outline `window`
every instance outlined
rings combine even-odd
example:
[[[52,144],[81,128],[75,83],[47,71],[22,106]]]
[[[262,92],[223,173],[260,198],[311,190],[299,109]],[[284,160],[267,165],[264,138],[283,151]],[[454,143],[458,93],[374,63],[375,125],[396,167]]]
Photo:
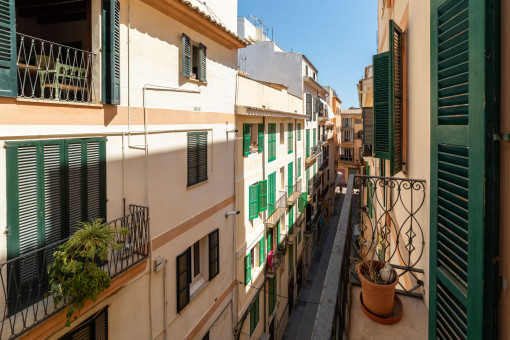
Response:
[[[305,76],[308,76],[309,74],[309,69],[308,65],[305,65]]]
[[[210,281],[219,274],[219,228],[209,234],[209,281]]]
[[[301,157],[299,157],[297,163],[297,178],[300,178],[301,176]]]
[[[189,303],[190,299],[191,267],[191,248],[187,248],[184,252],[177,256],[177,311],[178,313]]]
[[[280,144],[284,144],[285,138],[284,139],[285,132],[284,123],[280,123]]]
[[[268,281],[269,289],[269,313],[271,316],[275,308],[277,300],[277,275],[273,276],[275,277],[269,279]]]
[[[342,118],[342,127],[347,128],[348,128],[352,127],[351,120],[351,118]]]
[[[271,252],[273,248],[272,246],[273,238],[272,229],[269,229],[267,232],[266,238],[267,240],[267,253]]]
[[[192,42],[190,38],[186,34],[182,33],[182,55],[181,59],[182,63],[182,75],[187,78],[192,79],[196,79],[205,82],[207,81],[206,76],[206,46],[201,43]]]
[[[251,252],[246,255],[244,260],[245,266],[245,275],[244,280],[245,278],[245,283],[248,284],[251,280]]]
[[[350,147],[352,148],[341,147],[341,149],[340,160],[352,162],[354,159],[354,148]]]
[[[259,266],[260,266],[264,263],[265,257],[265,253],[264,249],[265,239],[263,235],[259,242]]]
[[[305,148],[306,153],[306,157],[309,157],[311,152],[310,151],[310,130],[306,130],[306,150]]]
[[[207,132],[188,132],[188,182],[187,186],[189,187],[205,181],[207,180]]]
[[[271,216],[275,210],[276,196],[276,171],[268,175],[268,216]]]
[[[257,218],[260,211],[261,212],[267,210],[267,181],[263,180],[250,186],[249,189],[249,219],[251,220]]]
[[[306,96],[306,113],[309,117],[310,121],[312,118],[312,95],[307,93]]]
[[[317,79],[316,72],[313,72],[313,79],[316,80],[317,80],[316,77]]]
[[[263,124],[243,124],[243,155],[247,157],[250,153],[254,153],[263,151],[264,143],[264,128]]]
[[[342,142],[347,142],[352,143],[354,140],[353,135],[354,137],[354,130],[352,129],[343,129],[342,132]]]
[[[61,337],[59,340],[72,340],[76,339],[83,340],[92,340],[96,339],[107,340],[108,338],[108,306],[93,315],[86,320],[70,332]]]
[[[287,175],[288,181],[287,185],[288,189],[288,196],[292,195],[293,193],[293,184],[294,186],[293,175],[294,172],[293,167],[293,162],[290,162],[288,165],[288,177]]]
[[[362,124],[362,120],[360,119],[356,119],[355,122],[355,124]]]
[[[200,273],[200,241],[197,241],[193,246],[193,251],[192,255],[193,261],[193,278],[196,278]]]
[[[316,130],[318,129],[314,128],[313,131],[313,146],[316,146],[317,144],[317,132]]]
[[[293,125],[292,123],[288,123],[288,153],[292,153],[293,151]]]
[[[301,141],[302,137],[301,138],[302,131],[301,127],[301,123],[297,123],[297,140],[300,141]]]
[[[268,142],[268,162],[270,162],[276,159],[276,124],[272,123],[273,124],[268,124],[268,137],[269,135]]]
[[[252,335],[259,321],[260,314],[259,307],[259,296],[258,294],[251,306],[250,311],[250,335]]]

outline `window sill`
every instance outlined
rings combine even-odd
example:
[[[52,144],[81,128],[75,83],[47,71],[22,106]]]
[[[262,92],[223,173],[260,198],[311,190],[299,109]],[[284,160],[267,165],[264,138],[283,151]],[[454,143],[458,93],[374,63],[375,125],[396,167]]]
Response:
[[[208,178],[207,180],[200,182],[189,186],[188,185],[186,189],[191,189],[201,185],[204,184],[208,183]]]
[[[197,298],[200,294],[200,293],[204,291],[207,286],[209,281],[208,282],[205,278],[201,277],[195,284],[190,285],[190,298],[190,302]],[[192,290],[193,292],[192,294],[191,292]]]
[[[50,104],[63,105],[72,106],[93,107],[102,108],[104,105],[101,103],[87,103],[83,102],[63,101],[56,100],[38,99],[18,97],[17,96],[16,101],[21,102],[35,103]]]
[[[198,79],[194,78],[196,79],[189,77],[184,77],[188,80],[187,81],[200,85],[206,86],[209,83],[206,81],[202,81]]]

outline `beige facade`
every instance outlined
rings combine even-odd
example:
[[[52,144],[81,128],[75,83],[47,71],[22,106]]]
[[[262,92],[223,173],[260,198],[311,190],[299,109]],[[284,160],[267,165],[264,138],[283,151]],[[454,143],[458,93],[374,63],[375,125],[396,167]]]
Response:
[[[33,176],[43,176],[36,189],[47,193],[32,204],[30,186],[24,188],[28,196],[20,195],[19,207],[13,200],[0,204],[0,221],[10,229],[0,237],[0,263],[7,296],[15,290],[5,260],[22,265],[27,253],[50,243],[50,238],[34,239],[32,235],[55,228],[68,229],[65,224],[94,217],[104,217],[108,221],[121,217],[132,227],[146,226],[133,233],[117,261],[112,254],[107,265],[118,265],[123,269],[112,281],[112,286],[94,303],[88,302],[68,328],[64,326],[66,309],[56,310],[48,297],[19,303],[17,307],[9,306],[8,316],[2,320],[2,339],[21,334],[27,338],[57,338],[81,328],[84,321],[107,307],[107,330],[109,339],[200,339],[209,333],[211,338],[232,339],[235,282],[234,261],[234,217],[226,217],[226,212],[234,211],[234,110],[237,64],[237,48],[246,46],[236,35],[236,0],[209,5],[227,26],[218,23],[195,7],[200,2],[121,0],[112,4],[118,18],[118,88],[119,104],[109,105],[103,91],[110,76],[103,73],[101,65],[106,48],[101,33],[105,27],[101,0],[92,0],[90,8],[89,39],[94,62],[89,80],[94,80],[85,95],[95,93],[89,101],[80,96],[46,95],[48,87],[81,91],[83,85],[47,83],[34,91],[31,98],[20,98],[30,86],[18,83],[18,98],[0,98],[0,133],[3,146],[0,157],[0,195],[9,197]],[[75,145],[83,143],[80,170],[75,169],[65,153],[60,153],[63,188],[67,194],[52,194],[52,190],[61,190],[50,180],[51,168],[16,169],[7,161],[33,151],[49,167],[51,147],[39,147],[37,143],[61,146],[70,154]],[[60,221],[69,212],[48,207],[60,196],[72,198],[75,194],[82,199],[87,213]],[[30,29],[38,31],[20,18],[17,25],[20,35],[28,33],[37,37],[63,44],[75,38],[25,31]],[[183,74],[183,33],[191,40],[190,75]],[[207,48],[201,66],[205,78],[198,80],[198,56],[201,46]],[[20,279],[30,281],[37,273],[35,268],[27,266]],[[133,221],[140,216],[131,204],[148,207],[144,220]],[[22,219],[25,213],[45,216],[45,220]],[[96,203],[105,213],[92,215]],[[24,63],[41,62],[38,54]],[[6,296],[0,296],[0,308],[6,307]],[[75,30],[72,21],[61,29]],[[89,185],[85,187],[76,178],[85,178]],[[15,239],[18,232],[24,233],[26,239]],[[13,172],[19,182],[19,188],[13,184]],[[92,148],[99,144],[99,159]],[[87,177],[72,177],[75,170]],[[96,144],[88,144],[89,138],[97,139]],[[57,56],[46,58],[56,64]],[[97,169],[100,183],[94,183]],[[177,260],[188,258],[190,265]],[[104,191],[97,191],[96,186],[104,186]],[[140,248],[130,250],[134,243]],[[85,39],[81,47],[87,49]],[[180,288],[180,303],[177,292]]]
[[[341,182],[342,184],[346,184],[349,176],[355,174],[361,174],[363,163],[362,151],[363,131],[362,109],[348,109],[346,110],[342,110],[340,114],[340,132],[338,137],[340,145],[338,163],[338,169],[343,175]]]

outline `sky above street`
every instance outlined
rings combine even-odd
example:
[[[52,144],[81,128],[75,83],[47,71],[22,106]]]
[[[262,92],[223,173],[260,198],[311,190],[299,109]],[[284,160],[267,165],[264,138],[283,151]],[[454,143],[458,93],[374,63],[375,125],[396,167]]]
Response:
[[[306,0],[238,0],[238,17],[247,17],[251,15],[263,20],[263,24],[268,30],[268,35],[271,40],[271,29],[274,33],[273,38],[283,50],[304,53],[319,70],[319,82],[323,85],[328,85],[335,89],[342,102],[342,109],[359,106],[356,85],[364,73],[364,67],[372,64],[372,56],[376,54],[377,10],[377,0],[318,0],[314,1]]]

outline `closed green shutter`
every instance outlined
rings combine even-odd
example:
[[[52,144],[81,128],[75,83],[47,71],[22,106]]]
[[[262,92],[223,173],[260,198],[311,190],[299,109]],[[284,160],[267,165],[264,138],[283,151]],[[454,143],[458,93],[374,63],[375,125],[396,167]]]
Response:
[[[499,83],[496,75],[500,73],[498,62],[499,26],[499,11],[495,1],[433,0],[431,6],[431,193],[430,205],[431,209],[429,315],[429,339],[498,339],[498,277],[499,149],[492,139],[495,132],[499,132],[499,117],[496,105],[499,99]]]
[[[288,123],[288,153],[292,153],[293,149],[293,125],[292,123]]]
[[[294,222],[294,206],[291,206],[289,209],[288,217],[289,233],[290,234],[292,234],[293,229],[292,229]]]
[[[300,141],[301,141],[302,137],[301,123],[297,123],[297,140]]]
[[[280,222],[278,222],[276,228],[276,245],[279,246],[280,242]]]
[[[248,156],[250,154],[250,150],[251,134],[250,136],[251,130],[251,124],[243,124],[243,154],[244,156]]]
[[[306,130],[306,157],[309,157],[310,155],[310,130]]]
[[[182,55],[181,59],[182,65],[182,75],[185,77],[189,78],[191,73],[191,43],[190,39],[187,35],[183,33],[182,36],[182,42],[181,51]]]
[[[103,25],[103,49],[102,53],[103,59],[103,103],[108,104],[120,105],[120,2],[117,0],[103,0],[102,27]]]
[[[15,0],[4,0],[0,2],[0,96],[7,97],[17,97],[17,73],[16,56],[17,52],[16,47],[16,30],[15,7]]]
[[[297,178],[300,178],[301,176],[301,157],[299,157],[297,161]]]
[[[251,280],[251,253],[248,253],[248,255],[246,255],[244,259],[245,269],[245,283],[248,284]]]
[[[303,213],[304,213],[307,201],[307,193],[305,192],[303,192],[298,199],[298,212]]]
[[[316,146],[317,144],[317,132],[315,128],[313,130],[313,146]]]
[[[250,309],[250,335],[252,335],[259,321],[259,316],[260,312],[259,307],[259,295],[257,295]]]
[[[273,312],[275,308],[277,300],[277,287],[276,283],[277,277],[276,274],[273,278],[269,279],[269,314],[271,315]]]
[[[268,180],[268,203],[269,207],[268,212],[268,216],[272,215],[275,209],[274,204],[275,206],[276,198],[276,172],[274,172],[269,175]]]
[[[264,124],[260,123],[258,125],[258,151],[260,152],[264,150]]]
[[[254,219],[258,217],[258,204],[259,206],[258,199],[259,194],[258,192],[259,188],[258,184],[256,184],[249,187],[249,218],[250,220]]]
[[[374,155],[376,158],[387,159],[391,159],[391,136],[389,135],[390,129],[391,108],[390,87],[391,70],[390,67],[390,52],[384,52],[373,57],[374,77]]]
[[[220,270],[219,265],[219,228],[210,233],[208,238],[209,242],[209,282],[216,276],[217,276]]]
[[[207,132],[188,132],[188,182],[187,186],[189,187],[207,180]]]
[[[401,29],[395,24],[393,20],[390,20],[390,44],[391,66],[390,94],[391,106],[390,129],[389,133],[391,142],[391,156],[390,174],[393,176],[402,170],[403,126],[402,127],[403,117],[403,58],[402,54],[403,42],[403,35]]]
[[[306,94],[306,113],[309,117],[310,121],[312,118],[312,98],[311,94]]]
[[[207,81],[206,72],[206,59],[207,61],[206,54],[206,50],[207,50],[206,46],[200,43],[199,46],[199,62],[198,79],[201,81],[205,82]]]
[[[272,249],[272,229],[269,229],[267,232],[267,252],[269,253]]]
[[[261,265],[264,263],[265,255],[264,244],[265,246],[265,239],[263,235],[261,239],[259,242],[259,265]]]
[[[177,256],[176,260],[177,284],[177,311],[178,313],[189,303],[190,299],[191,267],[191,246],[184,251],[184,252]]]
[[[258,205],[258,212],[266,211],[267,209],[267,180],[264,180],[259,182],[258,186],[259,186],[258,190],[259,194]]]
[[[268,133],[269,137],[268,144],[268,162],[270,162],[276,159],[276,124],[272,123],[273,124],[268,124]]]
[[[293,170],[293,162],[290,162],[288,165],[288,194],[289,196],[292,195],[293,191]]]
[[[363,144],[366,145],[373,145],[374,141],[374,109],[371,107],[367,107],[363,108]]]

